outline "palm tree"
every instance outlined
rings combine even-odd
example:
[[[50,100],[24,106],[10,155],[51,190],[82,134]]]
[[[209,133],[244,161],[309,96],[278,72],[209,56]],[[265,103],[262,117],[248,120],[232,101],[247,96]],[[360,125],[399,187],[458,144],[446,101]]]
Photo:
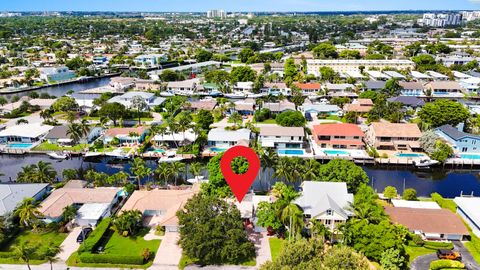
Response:
[[[24,198],[16,208],[14,212],[14,214],[20,218],[20,223],[24,225],[26,227],[33,227],[33,229],[36,229],[37,223],[39,219],[42,215],[38,208],[40,208],[34,202],[33,198]]]
[[[91,130],[91,128],[86,119],[82,119],[82,120],[79,125],[80,125],[80,128],[82,132],[82,135],[86,137],[87,136],[88,136]]]
[[[190,165],[190,171],[193,175],[195,177],[201,175],[203,167],[203,165],[199,162],[195,162]]]
[[[71,220],[75,218],[77,213],[77,209],[72,205],[70,205],[63,208],[62,218],[65,223],[67,223]]]
[[[303,212],[296,204],[290,203],[283,209],[281,215],[281,219],[284,224],[288,224],[289,234],[289,241],[292,239],[291,236],[295,237],[300,230],[304,225],[303,216]]]
[[[133,160],[131,169],[130,169],[137,179],[139,188],[140,188],[141,184],[141,179],[145,177],[150,175],[152,172],[151,168],[148,167],[145,161],[141,158],[138,157]]]
[[[242,117],[238,112],[235,112],[231,114],[229,118],[229,122],[234,123],[234,127],[237,127],[237,123],[238,124],[243,122],[243,118]]]
[[[79,124],[75,123],[72,123],[68,125],[67,134],[72,141],[76,144],[80,141],[83,136],[83,132],[82,128]]]
[[[60,246],[57,246],[52,243],[45,249],[44,254],[43,253],[45,259],[50,263],[50,269],[53,270],[53,263],[58,261],[59,259],[57,256],[57,254],[61,252],[62,250]]]
[[[51,163],[47,162],[39,161],[36,166],[36,177],[38,182],[41,183],[48,183],[52,184],[57,174]]]
[[[33,179],[34,173],[35,175],[35,169],[36,171],[35,165],[32,164],[32,165],[23,166],[21,171],[17,174],[17,182],[24,183],[29,183],[34,182]]]
[[[52,112],[48,109],[41,111],[39,115],[41,115],[39,116],[45,120],[52,118]]]
[[[15,257],[23,261],[27,264],[28,269],[31,270],[30,263],[29,265],[30,260],[36,252],[37,248],[36,246],[32,245],[27,241],[17,246],[14,246],[14,253]]]
[[[303,172],[301,176],[302,180],[305,181],[310,180],[314,180],[317,178],[320,165],[316,160],[312,159],[307,159],[303,166]]]
[[[260,152],[260,157],[263,173],[262,171],[263,178],[267,178],[269,182],[271,177],[270,175],[266,175],[267,170],[269,170],[274,167],[275,167],[278,161],[278,155],[276,151],[272,148],[267,148],[265,149],[261,149]]]
[[[164,163],[160,163],[156,169],[155,172],[157,176],[159,181],[161,181],[163,178],[166,186],[169,178],[170,179],[172,176],[172,170],[170,164],[168,163],[162,162]]]
[[[140,126],[141,124],[141,114],[140,112],[148,107],[148,105],[145,100],[140,96],[134,96],[131,101],[131,108],[133,108],[137,110],[138,118],[138,122]]]
[[[302,176],[303,170],[303,160],[300,158],[294,157],[296,158],[289,158],[290,162],[290,169],[289,167],[290,173],[290,179],[287,179],[288,181],[292,183],[296,183]]]
[[[285,157],[280,157],[282,158],[279,158],[278,162],[275,167],[275,171],[274,176],[277,178],[283,179],[285,181],[289,181],[290,178],[291,180],[290,162],[289,158]]]
[[[176,161],[171,164],[171,168],[175,181],[175,187],[177,184],[177,180],[180,175],[182,175],[183,172],[185,172],[185,164],[181,162]]]
[[[188,112],[181,112],[178,119],[178,128],[183,134],[183,138],[185,141],[185,132],[189,129],[191,128],[193,119],[192,120],[192,115]]]

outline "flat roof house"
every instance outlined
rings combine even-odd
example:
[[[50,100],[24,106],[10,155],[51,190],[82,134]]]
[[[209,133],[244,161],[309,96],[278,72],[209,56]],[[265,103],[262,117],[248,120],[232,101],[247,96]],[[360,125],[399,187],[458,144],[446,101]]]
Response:
[[[460,98],[464,97],[463,90],[462,86],[457,82],[455,81],[436,81],[426,84],[425,88],[432,92],[431,93],[432,97],[459,98]]]
[[[358,95],[354,92],[355,88],[355,86],[351,84],[345,84],[347,83],[341,84],[337,84],[327,83],[323,85],[323,90],[331,97],[357,97]]]
[[[151,108],[155,106],[158,106],[164,103],[166,99],[164,98],[155,96],[155,94],[146,92],[128,92],[124,94],[112,98],[107,102],[112,103],[116,102],[124,105],[125,107],[130,108],[132,107],[132,100],[135,98],[139,97],[144,100],[148,108]]]
[[[342,110],[336,105],[322,104],[303,104],[301,110],[305,113],[309,112],[308,113],[317,115],[321,114],[336,115]]]
[[[49,184],[27,184],[19,183],[17,184],[0,184],[0,216],[3,216],[8,213],[14,211],[17,206],[23,199],[28,198],[32,198],[36,201],[40,200],[50,191]]]
[[[390,60],[345,60],[341,59],[325,60],[320,60],[317,59],[313,60],[307,60],[307,70],[308,74],[312,74],[318,77],[320,76],[319,68],[324,67],[331,67],[334,71],[339,72],[360,71],[360,67],[363,66],[366,70],[375,69],[379,69],[381,70],[386,68],[405,69],[414,69],[415,65],[413,61],[407,60],[396,60],[398,59]]]
[[[209,131],[208,136],[208,147],[223,148],[227,149],[238,144],[249,144],[251,137],[251,131],[248,129],[230,130],[226,130],[223,128],[214,128]]]
[[[70,80],[76,77],[76,75],[74,71],[69,70],[69,68],[65,66],[59,66],[57,67],[53,67],[39,68],[40,75],[40,79],[41,79],[47,82],[63,81]]]
[[[270,125],[266,126],[260,126],[259,141],[262,147],[267,147],[274,148],[278,150],[283,149],[302,149],[305,137],[305,131],[303,127],[284,127],[276,125]]]
[[[457,212],[468,224],[472,230],[473,233],[478,237],[480,237],[480,213],[479,209],[480,203],[480,197],[456,197],[454,200],[457,206]]]
[[[25,124],[12,126],[0,131],[0,143],[20,142],[21,143],[32,143],[41,141],[48,133],[54,126],[44,125],[40,123],[34,123],[32,124]]]
[[[182,210],[187,201],[195,195],[199,190],[199,185],[195,185],[187,190],[161,190],[157,189],[146,191],[148,190],[136,190],[130,197],[122,207],[121,211],[136,210],[140,211],[144,218],[144,224],[153,228],[157,226],[165,226],[166,231],[173,232],[178,231],[178,219],[176,215],[177,211]]]
[[[305,217],[308,219],[314,219],[318,220],[328,228],[333,231],[338,226],[348,220],[353,214],[349,209],[350,205],[353,201],[353,194],[348,193],[346,182],[324,182],[304,181],[301,186],[302,191],[300,197],[294,201],[296,204],[303,209]]]
[[[423,238],[431,240],[455,240],[460,241],[470,234],[462,221],[458,216],[447,209],[430,209],[401,207],[394,207],[386,206],[385,209],[386,214],[389,215],[392,222],[406,226],[411,231],[422,236]]]
[[[389,123],[375,122],[370,125],[366,135],[366,139],[367,143],[379,150],[411,151],[417,152],[422,150],[418,141],[422,134],[417,125],[416,124],[402,123]]]
[[[267,81],[261,89],[261,93],[263,93],[269,95],[278,96],[281,94],[285,96],[290,96],[291,94],[291,89],[284,83],[268,83]]]
[[[167,90],[172,91],[189,91],[193,92],[197,90],[197,88],[199,85],[200,81],[197,79],[189,79],[191,80],[178,81],[168,82],[167,86]]]
[[[450,125],[445,125],[435,129],[435,133],[451,145],[455,152],[460,153],[480,153],[480,136],[475,135],[463,132],[454,127]]]
[[[312,136],[316,143],[322,148],[345,149],[364,149],[364,144],[363,140],[365,136],[361,129],[355,124],[342,123],[340,124],[327,124],[317,125],[313,126]]]

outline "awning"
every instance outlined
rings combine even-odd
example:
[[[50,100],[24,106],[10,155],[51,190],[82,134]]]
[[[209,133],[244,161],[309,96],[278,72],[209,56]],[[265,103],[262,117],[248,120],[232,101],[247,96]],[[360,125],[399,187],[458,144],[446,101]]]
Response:
[[[276,144],[272,141],[262,141],[262,147],[274,147],[275,145]]]

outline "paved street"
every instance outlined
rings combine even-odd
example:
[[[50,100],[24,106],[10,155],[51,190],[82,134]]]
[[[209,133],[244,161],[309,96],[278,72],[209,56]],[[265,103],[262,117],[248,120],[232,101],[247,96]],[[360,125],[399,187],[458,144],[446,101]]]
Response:
[[[468,269],[473,269],[477,270],[478,269],[480,270],[480,265],[478,265],[471,254],[465,247],[462,242],[456,241],[453,242],[456,251],[457,249],[462,255],[462,261]]]

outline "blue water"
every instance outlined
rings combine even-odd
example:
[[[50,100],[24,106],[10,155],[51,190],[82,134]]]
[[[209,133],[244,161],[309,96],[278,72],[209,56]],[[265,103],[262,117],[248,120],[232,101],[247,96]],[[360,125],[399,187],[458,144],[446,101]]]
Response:
[[[215,152],[220,153],[220,152],[224,152],[228,149],[222,148],[213,147],[211,148],[210,149],[211,152]]]
[[[397,153],[399,154],[395,154],[395,156],[400,157],[421,157],[425,155],[421,154],[407,153],[406,153]]]
[[[325,154],[330,156],[343,155],[349,155],[349,152],[341,150],[322,150]]]
[[[480,155],[470,154],[461,154],[461,156],[460,154],[461,158],[466,159],[480,159]]]
[[[304,155],[304,151],[299,149],[284,149],[282,150],[278,150],[278,154],[285,155]]]
[[[11,143],[13,144],[8,144],[8,147],[12,149],[28,149],[32,147],[34,145],[31,143]]]
[[[153,149],[149,149],[149,151],[159,153],[165,153],[165,150],[161,149],[155,149],[151,148]]]

